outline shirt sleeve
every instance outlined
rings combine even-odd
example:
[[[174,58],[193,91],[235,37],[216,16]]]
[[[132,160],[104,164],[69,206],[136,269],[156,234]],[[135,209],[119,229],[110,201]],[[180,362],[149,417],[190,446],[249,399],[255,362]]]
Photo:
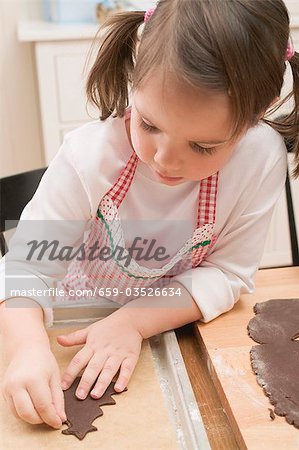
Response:
[[[36,193],[23,211],[15,233],[8,244],[10,249],[0,262],[0,302],[13,297],[25,297],[32,298],[43,308],[45,327],[51,326],[53,321],[52,300],[49,289],[53,287],[56,280],[63,278],[69,263],[66,258],[56,257],[62,247],[68,246],[76,249],[82,241],[91,213],[90,200],[83,179],[74,164],[74,157],[70,140],[66,137],[61,147],[42,178]],[[55,243],[45,250],[41,258],[37,250],[30,256],[34,243]],[[7,304],[13,307],[13,300]],[[55,256],[51,252],[55,246]],[[17,294],[22,291],[22,295]]]
[[[219,234],[215,245],[211,252],[199,267],[193,268],[173,278],[182,284],[190,293],[201,311],[203,322],[208,322],[232,308],[242,293],[252,293],[254,288],[254,276],[260,264],[270,222],[275,205],[280,196],[285,183],[287,164],[286,150],[282,141],[280,141],[280,156],[270,163],[266,162],[264,167],[260,167],[260,175],[252,177],[251,185],[247,187],[247,194],[248,200],[246,206],[241,208],[237,216],[230,220]]]

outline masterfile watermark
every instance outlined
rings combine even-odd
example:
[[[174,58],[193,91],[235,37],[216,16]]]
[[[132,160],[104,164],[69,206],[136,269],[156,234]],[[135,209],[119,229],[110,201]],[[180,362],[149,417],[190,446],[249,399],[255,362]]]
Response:
[[[137,287],[133,288],[129,287],[123,289],[122,291],[118,288],[111,288],[95,287],[92,289],[68,289],[67,291],[55,287],[44,289],[39,289],[35,288],[29,289],[12,289],[10,292],[10,297],[31,297],[35,298],[40,297],[50,297],[59,298],[80,297],[90,298],[99,297],[103,297],[107,299],[113,298],[111,299],[117,298],[119,294],[123,294],[130,298],[135,297],[146,297],[144,296],[153,297],[180,296],[182,295],[180,286],[175,288],[170,286],[171,287],[158,287],[154,288],[148,287]]]
[[[27,243],[30,248],[28,255],[25,257],[28,262],[35,256],[36,260],[41,261],[47,251],[50,251],[46,258],[50,261],[58,260],[63,261],[71,261],[75,259],[78,261],[92,261],[99,260],[105,262],[112,259],[119,261],[125,261],[124,266],[128,267],[133,257],[137,261],[148,261],[153,260],[162,262],[171,258],[164,246],[156,246],[157,239],[148,240],[138,236],[134,238],[132,245],[127,248],[117,245],[113,248],[106,246],[101,247],[98,240],[94,242],[91,246],[87,246],[86,243],[82,243],[77,249],[71,246],[60,246],[59,240],[54,240],[50,242],[46,240],[41,241],[33,240]]]
[[[107,221],[108,232],[102,229],[101,233],[90,236],[91,225],[90,221],[52,220],[41,221],[37,220],[21,220],[18,225],[17,232],[17,249],[13,246],[14,236],[12,240],[12,249],[18,252],[17,259],[27,264],[33,262],[40,262],[47,264],[71,263],[72,261],[97,263],[97,261],[105,263],[113,259],[122,266],[128,269],[133,259],[139,266],[162,268],[181,248],[193,236],[193,227],[189,220],[162,220],[124,220],[117,222],[117,228],[111,220],[111,228],[109,228],[110,221]],[[10,259],[11,255],[9,251],[6,258]]]

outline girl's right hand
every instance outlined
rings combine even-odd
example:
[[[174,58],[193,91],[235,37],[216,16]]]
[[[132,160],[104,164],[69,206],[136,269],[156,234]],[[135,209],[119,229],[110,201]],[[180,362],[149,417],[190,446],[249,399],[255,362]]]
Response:
[[[64,397],[62,389],[59,368],[55,358],[49,347],[41,343],[32,346],[24,345],[11,355],[10,361],[1,385],[2,394],[14,416],[31,424],[39,424],[44,422],[54,428],[58,429],[66,419],[64,408]]]

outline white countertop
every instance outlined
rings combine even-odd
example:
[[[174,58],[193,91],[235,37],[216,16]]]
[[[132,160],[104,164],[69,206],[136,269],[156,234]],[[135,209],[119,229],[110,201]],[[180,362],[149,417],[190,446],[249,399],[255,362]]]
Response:
[[[30,21],[20,21],[17,28],[18,38],[19,42],[33,42],[50,41],[73,40],[93,39],[101,24],[99,23],[78,23],[66,24],[42,21]],[[291,20],[291,28],[294,29],[299,30],[299,15],[292,15]]]

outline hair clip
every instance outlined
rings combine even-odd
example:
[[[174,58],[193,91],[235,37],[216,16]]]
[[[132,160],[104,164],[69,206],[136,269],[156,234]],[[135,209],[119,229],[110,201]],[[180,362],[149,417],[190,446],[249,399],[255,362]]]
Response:
[[[156,8],[155,7],[151,7],[153,8],[150,8],[145,12],[144,17],[144,22],[150,21],[149,20],[153,14]]]
[[[291,39],[289,39],[286,52],[285,57],[285,61],[289,61],[295,54],[295,50],[292,42]]]

